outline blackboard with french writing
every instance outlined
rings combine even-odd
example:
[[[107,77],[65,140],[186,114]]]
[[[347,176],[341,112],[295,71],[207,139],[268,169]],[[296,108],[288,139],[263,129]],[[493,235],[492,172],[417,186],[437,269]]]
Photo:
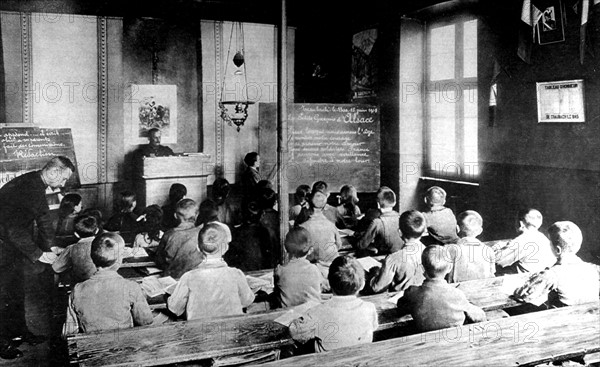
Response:
[[[73,144],[71,129],[65,128],[49,128],[20,127],[16,128],[0,128],[0,187],[14,178],[29,171],[40,170],[52,157],[61,155],[69,158],[77,166]],[[67,187],[78,187],[80,183],[77,169],[67,183]]]
[[[301,184],[311,185],[314,181],[321,180],[328,183],[330,191],[336,192],[345,184],[354,185],[360,193],[376,191],[380,184],[380,138],[379,107],[370,105],[348,104],[291,104],[288,111],[289,117],[288,135],[289,143],[289,162],[285,170],[291,193]]]

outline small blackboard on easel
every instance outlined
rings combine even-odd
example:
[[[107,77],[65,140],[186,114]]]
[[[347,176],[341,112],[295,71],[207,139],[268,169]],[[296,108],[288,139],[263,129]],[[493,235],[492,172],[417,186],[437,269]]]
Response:
[[[4,128],[0,128],[0,187],[16,177],[28,172],[42,169],[47,162],[54,156],[65,156],[69,158],[77,168],[77,166],[71,131],[69,128],[48,128],[26,127],[8,127]],[[80,180],[77,169],[66,184],[67,188],[76,188],[80,186]]]

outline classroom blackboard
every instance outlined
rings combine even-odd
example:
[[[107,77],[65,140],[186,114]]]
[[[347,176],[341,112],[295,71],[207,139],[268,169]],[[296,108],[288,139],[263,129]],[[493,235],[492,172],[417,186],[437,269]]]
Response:
[[[77,166],[73,144],[71,129],[67,128],[59,128],[61,129],[49,128],[22,127],[15,128],[0,128],[0,187],[19,175],[32,171],[41,169],[52,157],[60,155],[68,157]],[[80,182],[77,168],[66,185],[71,188],[80,186]]]
[[[380,185],[380,134],[379,111],[378,106],[355,104],[288,104],[288,144],[289,160],[283,166],[289,192],[293,192],[301,184],[311,184],[319,180],[327,182],[331,192],[337,192],[344,184],[353,184],[359,192],[376,192]],[[261,157],[261,176],[274,181],[276,170],[276,105],[272,103],[260,103],[259,108],[259,153]]]

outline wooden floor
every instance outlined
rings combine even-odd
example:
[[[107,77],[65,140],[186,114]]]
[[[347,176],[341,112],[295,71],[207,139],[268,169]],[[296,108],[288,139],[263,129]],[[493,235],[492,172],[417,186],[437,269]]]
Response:
[[[9,366],[28,366],[32,367],[53,366],[68,366],[68,360],[66,343],[58,339],[60,324],[64,318],[66,304],[59,304],[61,298],[55,297],[53,283],[53,275],[49,265],[47,271],[40,274],[32,274],[26,271],[25,285],[26,291],[26,315],[29,328],[33,333],[49,336],[49,340],[36,346],[30,346],[24,343],[19,349],[25,354],[21,358],[13,360],[0,359],[0,367]],[[52,339],[50,335],[56,335]]]

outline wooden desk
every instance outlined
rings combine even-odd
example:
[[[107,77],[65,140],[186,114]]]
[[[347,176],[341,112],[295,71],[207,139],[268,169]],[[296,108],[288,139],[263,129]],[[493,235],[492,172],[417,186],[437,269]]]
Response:
[[[264,364],[264,366],[339,366],[422,365],[476,366],[486,365],[519,366],[530,366],[552,361],[557,361],[600,351],[600,344],[597,339],[600,334],[598,302],[591,304],[567,307],[464,326],[446,329],[378,342],[339,349],[325,353],[302,356]]]
[[[154,260],[149,256],[146,256],[142,257],[132,257],[124,258],[120,268],[133,268],[148,267],[148,266],[152,267],[156,267],[156,264]]]
[[[293,343],[289,335],[288,328],[273,321],[267,314],[242,317],[229,317],[171,323],[156,327],[139,327],[102,333],[78,335],[67,338],[71,363],[77,363],[81,366],[148,366],[169,364],[280,348]]]

